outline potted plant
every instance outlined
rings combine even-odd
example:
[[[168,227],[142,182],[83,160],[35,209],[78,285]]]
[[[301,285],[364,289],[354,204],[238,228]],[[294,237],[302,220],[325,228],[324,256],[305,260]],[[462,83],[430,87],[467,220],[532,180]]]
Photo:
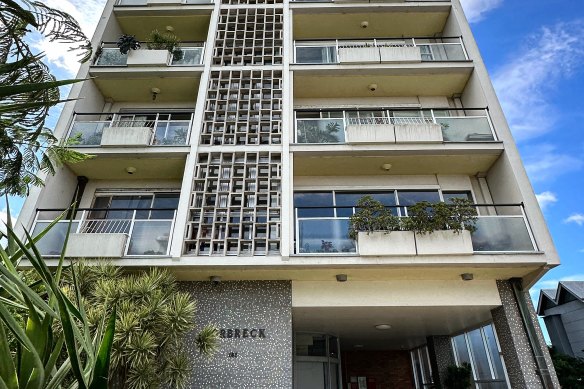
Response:
[[[151,32],[149,41],[147,44],[149,50],[167,50],[173,57],[173,61],[179,61],[183,59],[184,54],[180,47],[180,39],[176,35],[171,32],[162,33],[156,29]]]
[[[472,370],[470,364],[465,362],[461,366],[451,365],[447,367],[446,375],[444,382],[444,387],[447,389],[467,389],[471,388],[471,376]]]
[[[132,50],[136,50],[140,49],[141,45],[139,41],[132,35],[128,35],[124,34],[119,37],[117,44],[121,54],[126,55]]]
[[[364,196],[358,201],[357,205],[358,209],[350,218],[349,225],[349,237],[358,241],[359,255],[364,256],[399,255],[416,255],[416,249],[413,231],[404,231],[402,220],[394,214],[379,201],[370,196]]]
[[[471,201],[464,199],[453,199],[448,203],[443,202],[431,203],[424,201],[408,207],[408,217],[404,222],[405,229],[415,232],[417,254],[421,255],[460,254],[472,254],[473,248],[470,234],[476,230],[477,215]]]

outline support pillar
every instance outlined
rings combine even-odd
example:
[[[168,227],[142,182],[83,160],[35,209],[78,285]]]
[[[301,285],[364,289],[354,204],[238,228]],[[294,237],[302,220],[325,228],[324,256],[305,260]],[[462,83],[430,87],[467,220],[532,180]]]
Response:
[[[528,292],[521,291],[516,295],[513,288],[513,280],[498,280],[497,285],[503,306],[493,309],[491,313],[505,363],[510,383],[513,389],[548,389],[560,387],[536,314]],[[518,298],[523,306],[524,313],[523,317]],[[524,322],[524,317],[531,322]]]
[[[443,386],[448,366],[455,364],[455,360],[450,336],[431,336],[427,338],[427,344],[430,361],[432,372],[432,377],[436,388],[442,388]]]

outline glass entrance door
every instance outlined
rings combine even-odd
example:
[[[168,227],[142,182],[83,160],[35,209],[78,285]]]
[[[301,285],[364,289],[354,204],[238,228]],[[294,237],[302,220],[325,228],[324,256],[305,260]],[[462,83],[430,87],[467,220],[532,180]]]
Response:
[[[340,384],[340,365],[339,342],[337,337],[325,334],[303,333],[295,333],[294,387],[297,389],[341,389]]]

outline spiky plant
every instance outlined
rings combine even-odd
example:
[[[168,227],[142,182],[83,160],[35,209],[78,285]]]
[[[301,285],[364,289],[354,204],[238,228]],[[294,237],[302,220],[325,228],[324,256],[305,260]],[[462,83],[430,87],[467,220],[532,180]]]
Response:
[[[179,292],[175,278],[166,270],[155,269],[134,273],[122,273],[118,267],[103,263],[96,266],[88,266],[81,262],[75,266],[79,287],[92,310],[87,315],[89,320],[99,320],[99,316],[94,318],[93,311],[110,310],[116,307],[117,319],[111,358],[111,371],[110,388],[130,389],[155,388],[161,387],[184,388],[191,370],[190,360],[182,345],[185,335],[194,328],[195,303],[189,293]],[[218,331],[214,326],[207,326],[197,335],[196,342],[198,350],[204,355],[210,355],[217,349]]]

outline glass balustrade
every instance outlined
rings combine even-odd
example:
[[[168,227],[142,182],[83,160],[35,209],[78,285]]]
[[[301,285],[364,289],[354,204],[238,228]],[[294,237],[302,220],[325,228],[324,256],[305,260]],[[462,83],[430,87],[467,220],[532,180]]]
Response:
[[[152,142],[153,145],[185,145],[187,141],[190,125],[190,121],[159,121],[156,125],[156,129],[154,138]]]
[[[492,216],[478,216],[476,223],[476,230],[471,235],[474,252],[534,252],[536,249],[529,230],[526,220],[523,215],[494,215]],[[296,224],[296,254],[349,254],[357,252],[356,242],[349,238],[348,234],[349,228],[349,217],[314,217],[308,218],[298,217]]]
[[[345,134],[344,119],[297,119],[297,143],[345,143]]]
[[[142,255],[147,256],[168,255],[171,233],[175,218],[175,211],[168,209],[161,210],[155,209],[146,209],[119,211],[122,215],[117,215],[114,209],[110,210],[107,217],[104,210],[80,209],[70,227],[71,234],[128,234],[128,243],[125,249],[125,256]],[[69,221],[65,220],[56,223],[48,233],[39,240],[37,246],[42,255],[51,256],[57,256],[61,254],[69,226]],[[63,211],[39,211],[33,230],[33,236],[38,234],[52,222],[53,218],[59,215]],[[99,252],[95,252],[94,256],[99,257]]]
[[[181,54],[175,54],[172,56],[171,65],[174,66],[193,66],[202,64],[203,54],[203,47],[185,47],[180,49]]]
[[[127,63],[127,54],[122,54],[118,48],[113,48],[103,47],[95,63],[95,66],[125,66]]]
[[[70,132],[69,139],[72,140],[72,144],[76,146],[100,146],[104,128],[109,127],[111,123],[110,121],[80,121],[78,122],[73,122]]]
[[[494,141],[494,135],[489,121],[487,117],[436,117],[436,123],[440,124],[442,128],[443,140],[446,142],[467,142],[490,141]]]

